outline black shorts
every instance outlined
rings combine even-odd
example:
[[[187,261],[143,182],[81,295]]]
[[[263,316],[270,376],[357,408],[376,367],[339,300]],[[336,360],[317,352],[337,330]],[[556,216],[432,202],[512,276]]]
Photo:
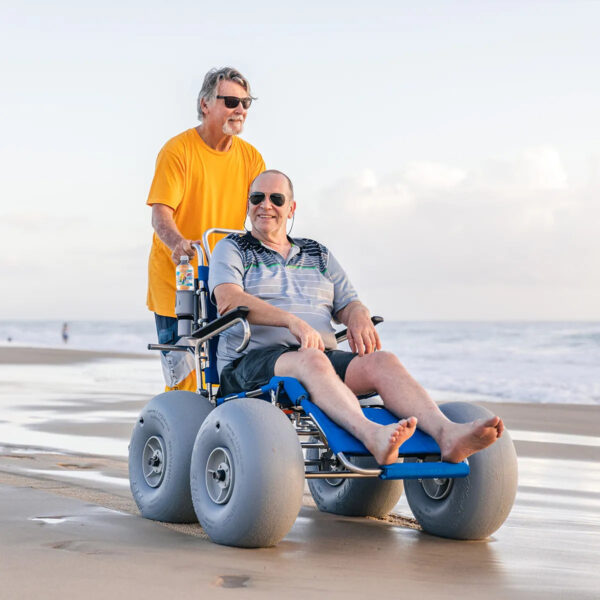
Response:
[[[276,345],[252,350],[224,367],[220,376],[219,396],[223,396],[253,390],[267,384],[274,375],[274,369],[277,359],[284,353],[298,350],[300,346],[287,346]],[[344,381],[348,366],[356,354],[350,352],[338,350],[326,350],[326,354],[339,377]]]

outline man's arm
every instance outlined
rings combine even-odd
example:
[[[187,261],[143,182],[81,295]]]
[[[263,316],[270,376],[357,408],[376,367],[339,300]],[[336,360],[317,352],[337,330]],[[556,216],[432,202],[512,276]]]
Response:
[[[328,261],[328,271],[331,279],[334,284],[334,318],[348,328],[347,337],[351,350],[362,356],[381,349],[381,342],[373,324],[367,307],[359,301],[357,294],[343,269],[330,251]]]
[[[356,352],[361,356],[381,349],[381,342],[375,327],[372,322],[370,313],[366,306],[359,301],[352,301],[335,314],[335,318],[346,326],[348,330],[347,339],[352,352]]]
[[[199,243],[195,240],[189,240],[183,237],[179,231],[173,219],[173,209],[165,204],[156,203],[152,205],[152,225],[158,236],[161,240],[172,252],[171,258],[175,264],[179,264],[180,258],[183,254],[192,258],[195,254],[195,250],[192,246],[193,243]]]
[[[250,310],[248,317],[249,322],[258,325],[285,327],[294,335],[300,344],[301,348],[315,348],[324,351],[325,347],[321,335],[303,320],[288,312],[245,292],[239,285],[231,283],[223,283],[215,287],[213,293],[219,313],[222,314],[238,306],[247,306]]]

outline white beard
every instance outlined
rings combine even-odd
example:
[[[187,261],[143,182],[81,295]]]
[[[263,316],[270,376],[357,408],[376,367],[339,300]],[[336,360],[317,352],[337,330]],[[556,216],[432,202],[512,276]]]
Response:
[[[243,126],[244,122],[241,120],[234,122],[236,123],[240,123],[239,131],[233,129],[235,127],[231,121],[227,120],[224,124],[222,130],[225,135],[229,135],[231,136],[239,134],[243,131]]]

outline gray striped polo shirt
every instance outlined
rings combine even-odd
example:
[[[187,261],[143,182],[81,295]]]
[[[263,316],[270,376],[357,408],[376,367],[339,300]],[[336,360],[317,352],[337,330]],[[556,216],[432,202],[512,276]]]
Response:
[[[215,288],[222,283],[232,283],[241,286],[244,291],[299,317],[321,334],[327,349],[336,349],[335,332],[331,322],[334,315],[352,301],[358,300],[358,296],[341,266],[325,246],[311,239],[289,238],[292,246],[287,258],[264,245],[249,233],[244,235],[232,234],[217,243],[210,261],[209,286],[212,295]],[[299,344],[287,328],[251,324],[252,337],[244,353],[257,348],[275,344],[290,346]],[[225,365],[239,357],[235,350],[242,341],[242,329],[239,324],[220,334],[217,356],[219,373]]]

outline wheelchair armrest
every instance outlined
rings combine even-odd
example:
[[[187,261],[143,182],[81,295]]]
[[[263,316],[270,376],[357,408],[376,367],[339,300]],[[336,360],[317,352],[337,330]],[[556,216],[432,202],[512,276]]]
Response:
[[[336,341],[338,344],[347,340],[347,333],[348,331],[349,330],[345,329],[340,331],[335,334]],[[384,321],[383,317],[378,316],[374,316],[370,319],[375,326]]]
[[[243,340],[236,352],[242,352],[246,347],[250,338],[250,328],[246,318],[249,312],[249,308],[244,306],[239,306],[206,325],[193,331],[190,337],[196,338],[199,344],[208,340],[237,323],[241,323],[244,330]],[[188,352],[195,352],[194,347],[189,345],[148,344],[148,349],[152,350]]]
[[[208,339],[232,325],[237,321],[246,319],[250,311],[249,307],[243,306],[239,306],[236,308],[231,310],[208,324],[193,331],[192,332],[191,337],[198,338]]]

